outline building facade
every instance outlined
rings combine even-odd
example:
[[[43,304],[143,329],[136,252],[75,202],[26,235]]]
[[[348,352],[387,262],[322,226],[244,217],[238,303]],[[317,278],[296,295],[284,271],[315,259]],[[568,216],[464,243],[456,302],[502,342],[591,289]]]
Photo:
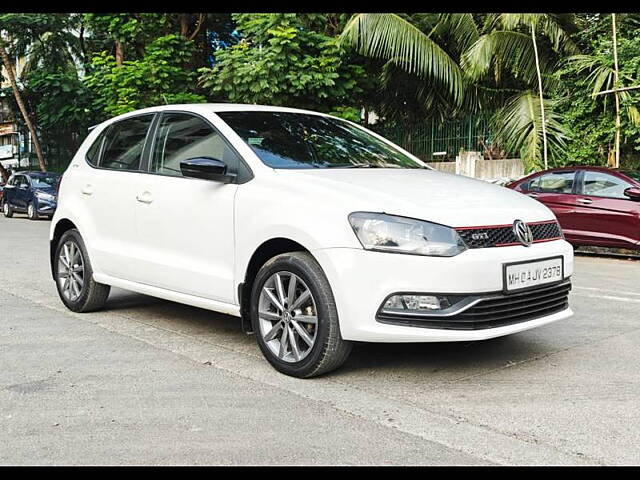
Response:
[[[30,164],[30,136],[28,130],[23,132],[18,121],[21,112],[12,111],[9,95],[12,95],[6,71],[3,66],[0,72],[0,119],[0,161],[5,168],[27,168]],[[17,78],[19,78],[25,63],[24,57],[15,61],[14,68]]]

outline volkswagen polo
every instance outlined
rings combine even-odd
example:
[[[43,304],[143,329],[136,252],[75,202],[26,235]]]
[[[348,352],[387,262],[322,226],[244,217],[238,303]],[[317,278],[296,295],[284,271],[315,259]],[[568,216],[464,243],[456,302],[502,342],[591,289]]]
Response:
[[[86,312],[102,308],[113,286],[239,317],[244,332],[253,332],[264,357],[281,373],[307,378],[333,370],[345,362],[354,342],[436,342],[484,340],[533,328],[572,316],[568,302],[574,250],[564,239],[553,213],[544,205],[520,193],[482,181],[436,171],[405,150],[357,124],[320,113],[289,108],[225,104],[198,104],[155,107],[120,115],[93,128],[73,158],[61,181],[58,206],[50,230],[51,270],[62,302],[73,311]]]

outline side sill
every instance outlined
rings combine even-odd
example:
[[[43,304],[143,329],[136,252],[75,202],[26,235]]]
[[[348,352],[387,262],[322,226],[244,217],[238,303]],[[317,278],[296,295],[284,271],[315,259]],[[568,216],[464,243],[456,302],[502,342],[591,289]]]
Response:
[[[144,284],[121,279],[104,274],[94,273],[93,277],[96,282],[113,286],[143,294],[205,309],[238,317],[240,317],[240,306],[206,298],[186,294]]]

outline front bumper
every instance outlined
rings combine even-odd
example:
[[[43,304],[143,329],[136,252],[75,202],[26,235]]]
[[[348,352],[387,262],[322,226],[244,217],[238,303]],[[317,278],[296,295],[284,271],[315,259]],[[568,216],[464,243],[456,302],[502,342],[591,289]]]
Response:
[[[378,309],[385,298],[396,292],[412,292],[441,293],[467,295],[501,291],[503,286],[503,264],[561,255],[564,259],[564,279],[569,278],[573,271],[573,248],[564,239],[531,245],[531,247],[518,246],[471,249],[451,258],[418,256],[376,252],[362,249],[344,248],[319,249],[312,252],[322,267],[329,280],[335,298],[340,321],[342,337],[347,340],[377,342],[432,342],[481,340],[518,332],[570,317],[573,313],[569,308],[530,320],[507,325],[497,323],[495,327],[472,330],[458,330],[446,328],[419,328],[414,326],[380,322],[376,317]]]
[[[57,207],[57,201],[50,201],[39,199],[38,198],[36,206],[37,213],[41,215],[53,215]]]

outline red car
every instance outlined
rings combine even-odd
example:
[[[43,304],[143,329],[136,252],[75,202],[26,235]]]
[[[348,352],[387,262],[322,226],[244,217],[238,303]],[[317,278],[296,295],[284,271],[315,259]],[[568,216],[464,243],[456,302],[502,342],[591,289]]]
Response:
[[[574,245],[587,245],[633,249],[640,249],[640,171],[615,170],[603,167],[577,166],[551,169],[535,173],[511,183],[506,186],[535,198],[550,208],[557,216],[567,240]]]

